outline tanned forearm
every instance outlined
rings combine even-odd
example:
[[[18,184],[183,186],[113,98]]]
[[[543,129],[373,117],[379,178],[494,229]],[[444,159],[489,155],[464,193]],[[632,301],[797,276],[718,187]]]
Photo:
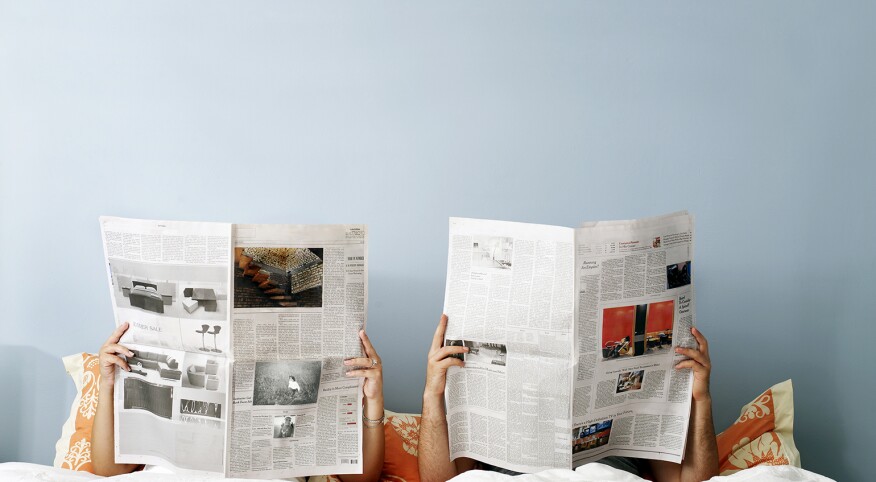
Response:
[[[718,464],[717,445],[712,414],[712,406],[709,385],[711,365],[707,340],[697,328],[691,328],[691,333],[697,341],[697,348],[677,346],[675,352],[687,357],[675,365],[675,369],[691,369],[693,375],[691,411],[685,452],[682,464],[660,461],[651,461],[651,468],[656,481],[663,482],[673,481],[696,482],[707,480],[718,474]]]
[[[112,379],[108,382],[101,379],[99,388],[98,403],[92,430],[92,462],[95,474],[105,476],[117,475],[131,472],[137,468],[138,464],[115,464],[114,436],[113,389]]]
[[[688,439],[686,445],[685,456],[681,466],[681,482],[700,482],[709,479],[718,474],[718,457],[717,444],[713,420],[711,398],[693,401],[691,407],[691,422],[688,432]]]
[[[425,393],[423,399],[423,405],[418,447],[419,452],[418,459],[420,478],[422,482],[444,482],[456,476],[457,470],[454,462],[450,460],[447,424],[444,403],[443,394]]]
[[[468,348],[459,346],[444,346],[444,336],[448,320],[447,315],[442,315],[429,351],[423,400],[422,416],[419,434],[419,450],[418,463],[420,479],[426,482],[444,482],[474,467],[475,463],[472,459],[461,457],[451,462],[450,456],[448,430],[444,401],[447,371],[451,367],[464,367],[464,361],[458,355],[468,352]]]
[[[655,481],[662,482],[702,482],[718,474],[718,463],[717,446],[711,410],[711,398],[707,398],[692,402],[690,423],[684,457],[681,465],[665,461],[651,460],[650,465]]]

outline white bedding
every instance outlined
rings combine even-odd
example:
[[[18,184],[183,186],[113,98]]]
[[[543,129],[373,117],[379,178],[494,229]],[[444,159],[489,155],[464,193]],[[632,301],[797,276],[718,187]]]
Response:
[[[635,475],[601,464],[594,463],[581,466],[574,470],[553,469],[533,474],[527,474],[514,477],[493,472],[481,471],[469,471],[450,480],[453,482],[495,482],[499,481],[516,482],[640,482],[646,480]],[[713,482],[746,482],[750,481],[767,482],[836,482],[828,478],[806,470],[790,466],[760,466],[738,472],[729,476],[716,476],[709,480]]]
[[[574,471],[557,469],[514,477],[513,482],[549,482],[558,481],[581,482],[637,482],[646,480],[601,464],[587,464]],[[0,464],[0,482],[20,482],[29,481],[52,482],[60,481],[83,482],[102,478],[89,473],[27,463],[10,462]],[[760,466],[739,472],[730,476],[720,476],[712,478],[711,482],[746,482],[750,481],[767,482],[835,482],[828,478],[793,466]],[[144,481],[198,481],[217,480],[216,476],[181,475],[156,471],[145,471],[107,478],[108,480],[133,482]],[[452,479],[455,482],[490,482],[504,480],[512,477],[493,472],[471,471]],[[254,479],[221,479],[227,481],[250,482]]]
[[[213,481],[219,480],[233,482],[253,482],[254,479],[223,478],[218,475],[211,475],[175,474],[164,469],[157,467],[134,473],[105,478],[94,475],[90,473],[28,463],[11,462],[9,463],[0,463],[0,482],[22,482],[29,481],[52,482],[83,482],[96,480],[102,480],[136,482],[190,482]]]

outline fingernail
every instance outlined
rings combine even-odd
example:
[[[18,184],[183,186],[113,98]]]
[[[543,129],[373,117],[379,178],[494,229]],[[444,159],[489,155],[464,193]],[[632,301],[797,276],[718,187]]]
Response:
[[[352,364],[352,360],[346,360],[342,363],[345,365],[350,365]]]

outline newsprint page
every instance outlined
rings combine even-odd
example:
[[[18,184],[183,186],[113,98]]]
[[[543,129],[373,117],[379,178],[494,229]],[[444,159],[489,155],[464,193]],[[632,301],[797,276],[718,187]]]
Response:
[[[445,393],[451,458],[468,457],[511,470],[529,473],[552,468],[571,468],[612,455],[680,462],[683,456],[690,410],[691,371],[672,369],[683,357],[674,352],[676,346],[696,347],[690,329],[694,323],[694,299],[691,268],[693,249],[693,218],[685,212],[641,220],[586,223],[577,229],[500,221],[451,218],[447,280],[444,309],[449,318],[444,344],[468,347],[464,367],[450,367]]]
[[[367,308],[367,228],[363,225],[250,225],[140,220],[106,217],[100,219],[116,326],[127,321],[131,325],[121,342],[136,354],[127,359],[132,371],[116,370],[114,401],[116,462],[148,464],[199,472],[216,472],[239,478],[280,478],[339,473],[361,473],[361,380],[344,377],[344,358],[363,356],[357,332],[365,327]]]

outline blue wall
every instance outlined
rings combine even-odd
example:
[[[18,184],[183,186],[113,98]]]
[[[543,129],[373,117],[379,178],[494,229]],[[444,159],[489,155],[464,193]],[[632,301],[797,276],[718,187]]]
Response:
[[[741,405],[775,382],[794,378],[796,410],[795,433],[804,467],[842,480],[861,480],[873,474],[865,463],[874,445],[874,317],[876,298],[874,159],[876,152],[876,5],[872,2],[702,2],[650,3],[390,2],[366,3],[221,2],[1,2],[0,10],[0,368],[4,390],[0,458],[49,463],[73,391],[59,360],[64,354],[97,349],[113,328],[97,220],[101,214],[148,218],[273,223],[368,223],[370,227],[370,332],[386,362],[386,393],[390,409],[418,411],[427,346],[442,306],[449,216],[481,217],[572,226],[583,220],[641,217],[687,208],[697,215],[697,287],[699,324],[713,345],[716,424],[720,431],[734,420]]]

